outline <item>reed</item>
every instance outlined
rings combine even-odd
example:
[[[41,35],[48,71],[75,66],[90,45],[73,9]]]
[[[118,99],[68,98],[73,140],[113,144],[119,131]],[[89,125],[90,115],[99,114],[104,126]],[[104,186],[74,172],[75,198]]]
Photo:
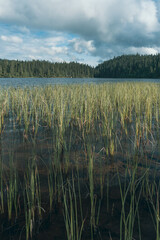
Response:
[[[85,221],[84,219],[81,223],[79,223],[78,214],[78,206],[76,192],[75,188],[74,177],[72,177],[72,181],[71,183],[68,179],[67,184],[67,186],[63,187],[62,186],[63,190],[64,210],[64,214],[63,212],[65,224],[66,227],[67,239],[76,240],[80,240],[82,237],[82,233]]]
[[[150,185],[148,189],[149,195],[149,203],[151,204],[152,208],[153,211],[152,212],[150,208],[150,210],[152,219],[153,219],[154,227],[155,225],[156,236],[156,240],[159,240],[160,238],[160,231],[159,227],[160,223],[160,215],[159,200],[160,202],[159,193],[159,183],[154,182],[152,186],[154,185],[154,192],[153,190]]]
[[[116,84],[53,86],[26,88],[18,88],[0,89],[0,133],[2,142],[5,129],[10,122],[16,132],[17,128],[24,130],[18,132],[25,143],[32,145],[30,150],[31,156],[26,165],[25,172],[23,179],[19,180],[19,174],[14,161],[14,151],[10,153],[9,165],[6,172],[3,167],[3,160],[4,152],[0,152],[0,206],[1,214],[8,213],[8,220],[12,219],[14,213],[17,219],[21,213],[20,198],[23,198],[25,218],[26,239],[33,238],[36,230],[37,218],[42,219],[42,199],[41,178],[39,172],[36,148],[43,141],[50,146],[46,154],[49,163],[45,163],[48,194],[49,213],[51,213],[56,203],[63,206],[64,221],[66,227],[67,239],[81,239],[84,228],[83,196],[81,187],[83,184],[88,186],[90,205],[89,219],[92,239],[100,222],[101,212],[101,204],[105,195],[107,202],[107,213],[109,213],[110,200],[109,196],[111,180],[109,171],[118,176],[118,183],[120,190],[122,205],[120,223],[120,239],[133,239],[135,219],[139,220],[139,239],[141,236],[139,206],[141,196],[143,195],[150,200],[153,212],[152,216],[155,222],[157,239],[159,239],[159,185],[151,188],[150,175],[156,181],[158,175],[159,167],[157,162],[160,146],[159,122],[160,104],[160,84],[128,83]],[[127,171],[116,167],[121,159],[124,163]],[[126,211],[126,204],[129,200],[129,212]],[[138,164],[142,164],[143,168],[140,173]],[[99,197],[96,190],[97,182],[99,186]],[[154,172],[150,166],[155,165]],[[80,216],[77,215],[80,208]],[[120,177],[123,176],[124,183]]]
[[[25,220],[26,226],[26,239],[32,238],[35,233],[37,219],[38,217],[38,223],[42,216],[42,212],[41,199],[40,182],[38,170],[34,160],[33,158],[32,161],[30,165],[28,165],[28,168],[24,177],[24,181],[25,187],[23,191],[24,201]]]

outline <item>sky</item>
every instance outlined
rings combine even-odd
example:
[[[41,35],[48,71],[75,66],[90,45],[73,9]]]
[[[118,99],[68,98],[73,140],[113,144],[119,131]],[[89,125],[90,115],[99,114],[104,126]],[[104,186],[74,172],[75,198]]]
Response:
[[[0,0],[0,59],[37,60],[46,60],[52,62],[66,62],[75,61],[81,63],[85,63],[92,66],[95,66],[104,61],[124,54],[158,54],[160,51],[160,0]]]

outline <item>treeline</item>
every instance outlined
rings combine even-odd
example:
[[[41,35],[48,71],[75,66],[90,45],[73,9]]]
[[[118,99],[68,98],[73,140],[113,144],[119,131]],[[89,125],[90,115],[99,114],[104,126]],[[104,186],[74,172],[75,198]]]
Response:
[[[118,57],[116,57],[110,60],[106,61],[94,68],[85,64],[80,64],[75,62],[65,63],[67,62],[61,63],[53,63],[46,61],[32,60],[34,61],[26,61],[4,60],[0,59],[0,77],[46,77],[50,78],[55,77],[66,77],[71,78],[69,77],[77,78],[75,77],[84,78],[90,78],[94,77],[101,78],[160,78],[160,54],[154,55],[142,55],[136,54],[138,55],[125,55]]]
[[[30,61],[0,60],[0,77],[8,78],[13,77],[21,77],[25,78],[30,77],[46,77],[50,78],[55,77],[74,77],[72,78],[79,77],[81,78],[86,77],[94,77],[94,68],[90,66],[73,62],[67,63],[66,62],[62,63],[53,63],[46,61],[42,61],[36,60]]]
[[[160,54],[154,55],[141,55],[138,54],[134,55],[125,55],[106,61],[101,64],[100,64],[95,68],[95,72],[94,76],[96,77],[105,78],[160,78]]]

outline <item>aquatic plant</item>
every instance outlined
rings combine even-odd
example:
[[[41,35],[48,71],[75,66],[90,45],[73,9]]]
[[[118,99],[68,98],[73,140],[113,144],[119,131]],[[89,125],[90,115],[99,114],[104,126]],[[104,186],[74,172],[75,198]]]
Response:
[[[157,239],[159,239],[159,185],[157,185],[157,179],[159,172],[160,135],[159,131],[160,97],[160,85],[145,83],[119,83],[110,84],[88,85],[52,86],[27,88],[18,88],[0,89],[0,133],[1,137],[0,144],[0,214],[8,214],[8,222],[12,225],[14,216],[17,220],[24,212],[26,239],[33,238],[36,233],[36,229],[40,227],[40,222],[43,217],[43,213],[47,211],[52,222],[52,216],[59,206],[63,209],[63,215],[67,239],[81,239],[84,233],[86,223],[90,228],[90,239],[94,239],[97,229],[101,223],[101,209],[104,198],[106,206],[106,218],[110,213],[110,207],[112,203],[110,197],[110,191],[112,187],[112,179],[116,180],[120,190],[121,207],[120,226],[120,239],[133,239],[135,222],[138,222],[139,239],[142,239],[140,211],[139,206],[143,196],[148,203],[155,227]],[[3,138],[8,126],[12,127],[12,131],[21,138],[24,149],[29,145],[29,153],[26,158],[23,170],[19,169],[17,149],[12,148],[18,141],[11,148],[10,154],[4,152]],[[89,202],[87,215],[84,209],[84,202],[88,196]],[[43,194],[43,180],[47,191]],[[84,195],[84,188],[88,191]],[[126,203],[129,207],[127,212]]]

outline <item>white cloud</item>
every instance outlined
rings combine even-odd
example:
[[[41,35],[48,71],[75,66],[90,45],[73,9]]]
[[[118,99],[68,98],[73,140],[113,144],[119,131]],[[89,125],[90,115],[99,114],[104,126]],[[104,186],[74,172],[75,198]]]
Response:
[[[48,46],[53,46],[53,47],[57,45],[58,44],[62,44],[63,42],[63,45],[66,41],[66,38],[63,36],[57,36],[55,37],[49,37],[44,39],[45,44]]]
[[[17,36],[6,36],[2,35],[1,34],[0,39],[7,42],[16,43],[22,43],[23,41],[23,39]]]
[[[133,53],[134,54],[138,53],[144,55],[152,55],[150,54],[154,55],[158,54],[158,53],[160,49],[156,48],[144,47],[138,48],[134,47],[130,47],[128,50],[129,53]]]
[[[32,56],[35,58],[62,59],[66,61],[69,59],[82,59],[92,62],[98,61],[98,58],[104,59],[132,52],[137,52],[147,54],[159,52],[160,46],[160,1],[158,0],[72,0],[4,0],[0,0],[0,24],[12,25],[13,29],[8,33],[0,30],[0,37],[2,52],[9,56],[27,57]],[[10,49],[11,53],[4,50],[9,48],[6,43],[11,43]],[[19,47],[19,53],[16,52]],[[91,57],[95,60],[91,61]]]
[[[17,30],[23,33],[27,34],[31,33],[30,32],[29,28],[28,28],[24,26],[20,27],[18,27]]]
[[[59,54],[60,53],[67,54],[68,48],[66,47],[51,47],[51,51],[52,49],[51,54]]]
[[[77,39],[75,38],[69,41],[71,45],[75,51],[75,52],[79,53],[90,52],[94,52],[95,50],[95,46],[94,48],[93,42],[92,40],[88,41],[86,41],[82,39]]]
[[[159,24],[157,14],[158,9],[155,2],[151,0],[81,0],[77,1],[73,0],[33,0],[35,1],[27,0],[0,0],[0,20],[4,22],[10,22],[21,25],[36,28],[66,31],[78,34],[86,38],[92,37],[89,39],[93,41],[93,38],[107,41],[116,40],[120,33],[124,34],[126,26],[131,31],[137,29],[143,30],[144,34],[159,31]]]
[[[138,19],[139,23],[143,25],[144,26],[146,31],[149,32],[159,31],[160,24],[159,24],[157,16],[157,9],[155,3],[152,1],[151,1],[147,0],[149,1],[144,1],[141,3],[141,7],[142,11],[139,11]]]

